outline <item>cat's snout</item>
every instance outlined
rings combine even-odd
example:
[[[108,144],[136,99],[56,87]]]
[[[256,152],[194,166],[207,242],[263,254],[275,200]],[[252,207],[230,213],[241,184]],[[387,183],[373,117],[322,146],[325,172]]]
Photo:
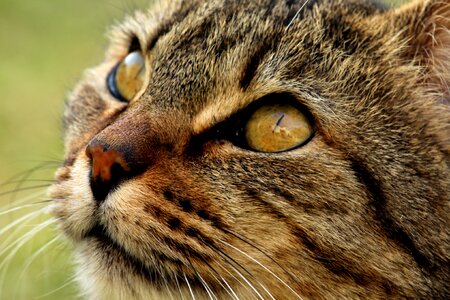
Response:
[[[86,154],[90,160],[91,167],[90,176],[90,183],[92,192],[96,201],[101,202],[105,199],[109,192],[117,186],[120,182],[129,177],[132,170],[126,159],[126,154],[122,151],[107,146],[95,140],[86,147]]]

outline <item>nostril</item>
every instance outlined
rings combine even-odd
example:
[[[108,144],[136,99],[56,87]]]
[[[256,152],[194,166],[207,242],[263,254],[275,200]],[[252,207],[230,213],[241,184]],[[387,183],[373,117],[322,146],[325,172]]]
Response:
[[[90,143],[86,149],[86,154],[89,158],[91,162],[90,181],[91,189],[95,198],[98,202],[102,202],[113,188],[121,182],[126,176],[130,169],[124,155],[119,151],[112,149],[108,149],[103,145]]]

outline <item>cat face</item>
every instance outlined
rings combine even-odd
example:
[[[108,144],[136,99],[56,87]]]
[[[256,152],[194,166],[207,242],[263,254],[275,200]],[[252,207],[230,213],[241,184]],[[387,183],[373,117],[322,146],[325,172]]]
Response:
[[[64,115],[66,163],[56,174],[57,183],[51,188],[54,212],[64,233],[73,241],[79,265],[78,277],[86,294],[93,299],[208,297],[250,299],[255,298],[416,297],[425,297],[449,292],[449,234],[448,105],[448,73],[443,57],[450,57],[442,44],[448,41],[450,8],[444,3],[421,2],[393,11],[365,1],[210,1],[183,1],[158,6],[150,13],[138,13],[116,29],[104,63],[87,71],[68,99]],[[427,39],[432,27],[436,45]],[[420,27],[427,21],[436,26]]]

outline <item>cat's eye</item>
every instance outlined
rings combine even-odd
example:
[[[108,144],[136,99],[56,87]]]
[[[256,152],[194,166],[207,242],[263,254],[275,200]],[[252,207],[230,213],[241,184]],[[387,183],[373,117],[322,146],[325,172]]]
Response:
[[[303,144],[309,140],[313,134],[313,128],[309,118],[296,106],[288,104],[269,104],[260,107],[252,113],[246,124],[244,129],[245,137],[248,147],[253,150],[263,152],[279,152],[293,149]]]
[[[141,89],[144,82],[145,70],[145,60],[140,51],[134,51],[129,54],[117,65],[113,69],[108,76],[107,81],[107,85],[110,92],[113,96],[119,100],[126,102],[130,101],[139,91]]]

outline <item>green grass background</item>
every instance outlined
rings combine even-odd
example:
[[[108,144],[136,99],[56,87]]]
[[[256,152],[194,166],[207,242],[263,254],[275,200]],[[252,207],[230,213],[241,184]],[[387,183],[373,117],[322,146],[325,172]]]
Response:
[[[95,64],[102,60],[104,50],[107,44],[105,33],[108,26],[136,8],[146,6],[144,0],[101,0],[97,1],[81,0],[0,0],[0,299],[78,299],[76,285],[69,282],[73,275],[72,257],[67,243],[57,242],[45,248],[41,248],[57,234],[54,226],[50,226],[37,234],[15,253],[12,246],[29,232],[38,227],[49,216],[44,216],[35,220],[28,217],[22,222],[9,230],[4,230],[7,226],[22,216],[35,211],[44,205],[34,205],[9,213],[1,213],[9,208],[19,206],[20,200],[29,195],[44,191],[45,187],[35,188],[31,187],[47,184],[44,180],[52,179],[56,161],[61,161],[63,148],[61,143],[60,118],[65,94],[74,84],[84,68]],[[32,174],[24,172],[39,165],[43,167]],[[27,203],[46,199],[44,195],[34,197]],[[24,191],[10,192],[22,188],[28,188]]]
[[[21,199],[37,192],[43,192],[45,188],[30,188],[49,183],[34,180],[51,180],[55,169],[54,161],[62,160],[63,146],[61,142],[60,117],[66,93],[74,84],[84,68],[99,63],[103,58],[103,52],[108,43],[105,34],[109,26],[138,7],[146,7],[144,0],[102,0],[98,1],[80,0],[0,0],[0,299],[77,299],[77,291],[74,284],[67,284],[73,276],[72,258],[67,243],[56,242],[39,253],[39,249],[57,235],[53,225],[37,234],[9,259],[8,255],[12,254],[15,247],[8,248],[49,217],[45,215],[28,223],[31,217],[3,233],[2,229],[22,216],[35,211],[44,205],[35,205],[11,213],[1,214],[5,209],[19,205]],[[33,174],[21,173],[44,163],[47,164]],[[21,192],[9,193],[9,191],[25,187],[31,189]],[[29,202],[45,200],[45,196],[33,197]],[[4,183],[17,174],[21,175],[9,182]],[[24,183],[19,183],[26,175],[30,175]],[[35,258],[31,263],[30,258]]]

